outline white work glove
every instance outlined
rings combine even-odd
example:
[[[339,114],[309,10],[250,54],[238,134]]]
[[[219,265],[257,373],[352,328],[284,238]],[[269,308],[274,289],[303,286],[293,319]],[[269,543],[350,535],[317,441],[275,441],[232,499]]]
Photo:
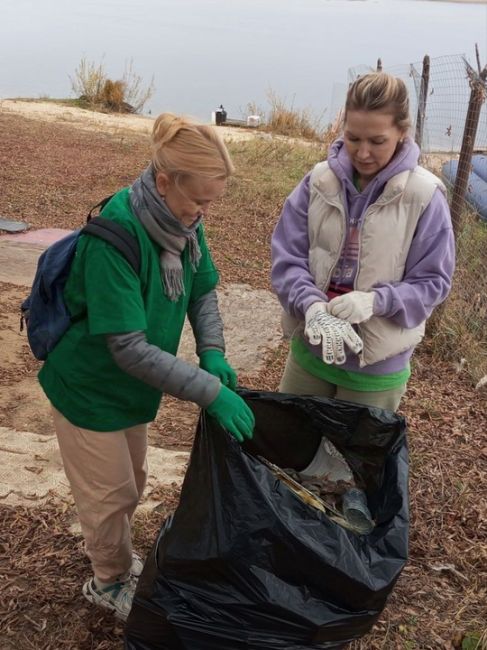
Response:
[[[349,323],[328,313],[327,308],[327,303],[323,302],[315,302],[307,310],[305,316],[305,328],[304,332],[309,341],[313,345],[317,345],[322,344],[322,358],[325,363],[330,364],[334,363],[340,365],[344,363],[346,359],[344,345],[346,344],[356,355],[362,350],[363,344],[360,338]]]
[[[328,307],[328,312],[335,317],[348,321],[349,323],[356,324],[367,321],[373,314],[373,310],[374,300],[376,295],[374,291],[367,292],[357,291],[352,291],[343,295],[334,298],[327,303]]]

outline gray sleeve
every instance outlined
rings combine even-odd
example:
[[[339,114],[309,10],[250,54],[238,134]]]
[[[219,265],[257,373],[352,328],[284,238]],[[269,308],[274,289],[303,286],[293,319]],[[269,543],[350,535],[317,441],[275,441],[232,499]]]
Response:
[[[111,334],[106,336],[107,345],[115,362],[123,371],[155,388],[180,399],[194,402],[204,409],[215,399],[219,392],[221,384],[219,379],[203,370],[174,356],[147,342],[145,334],[142,330],[121,334]]]
[[[218,300],[216,290],[212,290],[205,294],[195,301],[191,303],[188,308],[188,318],[191,325],[196,343],[196,352],[199,356],[203,351],[210,349],[216,349],[225,352],[225,345],[223,331],[223,324],[218,305]]]

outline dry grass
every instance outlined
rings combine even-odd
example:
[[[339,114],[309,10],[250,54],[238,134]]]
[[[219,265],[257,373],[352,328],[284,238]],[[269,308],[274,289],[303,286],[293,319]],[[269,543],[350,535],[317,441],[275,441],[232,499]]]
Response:
[[[90,607],[81,594],[79,585],[90,576],[89,562],[84,554],[82,538],[70,530],[77,518],[72,503],[53,500],[41,508],[33,508],[0,506],[0,546],[1,550],[0,571],[2,586],[0,593],[0,650],[113,650],[122,648],[123,625],[111,615],[97,608]],[[138,515],[133,526],[134,542],[144,555],[148,552],[164,519],[177,505],[179,490],[174,487],[165,489],[164,494],[150,496],[161,500],[156,510],[149,515]]]
[[[408,418],[410,450],[410,506],[411,518],[410,561],[398,582],[380,622],[369,636],[353,645],[354,650],[370,650],[395,648],[448,649],[477,647],[468,642],[487,633],[487,452],[485,436],[487,421],[484,397],[469,386],[464,374],[458,373],[448,363],[432,360],[430,348],[424,347],[415,360],[412,379],[402,410]]]
[[[457,266],[452,291],[444,308],[440,310],[434,321],[435,326],[432,330],[431,337],[435,353],[441,358],[447,358],[462,365],[476,383],[487,375],[487,224],[479,221],[474,214],[466,210],[464,217],[464,227],[457,241]]]
[[[466,371],[457,372],[452,363],[436,359],[430,343],[416,354],[408,394],[401,409],[409,422],[411,518],[410,561],[399,580],[377,625],[368,636],[352,644],[353,650],[470,650],[487,648],[487,501],[486,497],[487,457],[485,392],[474,390]],[[81,552],[80,539],[69,530],[74,516],[70,504],[54,502],[42,509],[30,510],[0,506],[0,650],[120,649],[123,629],[110,617],[85,604],[78,590],[90,569]],[[75,131],[67,126],[42,124],[0,113],[0,185],[0,215],[26,219],[36,226],[74,227],[81,224],[88,208],[104,196],[133,180],[147,162],[148,142],[146,138],[123,139]],[[269,286],[269,239],[285,196],[325,150],[320,147],[295,147],[266,141],[233,146],[238,172],[227,194],[208,219],[207,232],[224,282],[241,281],[260,288]],[[153,443],[190,446],[195,412],[184,412],[175,401],[162,411],[160,430],[153,431]],[[145,551],[152,543],[165,512],[175,507],[178,491],[169,489],[161,498],[163,512],[136,519],[136,547]],[[242,383],[252,388],[277,389],[287,350],[284,344],[269,356],[264,370],[256,377],[240,377]],[[35,373],[35,368],[20,358],[15,375]],[[1,367],[1,381],[6,384],[17,380]]]
[[[267,94],[269,107],[267,111],[254,103],[247,104],[247,114],[258,115],[262,118],[262,125],[259,129],[275,134],[317,142],[328,143],[334,139],[338,131],[340,118],[335,119],[334,123],[330,125],[323,125],[324,112],[317,117],[310,108],[298,109],[293,104],[278,96],[276,92],[270,89]]]
[[[117,112],[121,112],[125,103],[125,93],[126,91],[124,82],[120,80],[114,81],[106,79],[100,94],[99,100],[102,105],[109,110]]]

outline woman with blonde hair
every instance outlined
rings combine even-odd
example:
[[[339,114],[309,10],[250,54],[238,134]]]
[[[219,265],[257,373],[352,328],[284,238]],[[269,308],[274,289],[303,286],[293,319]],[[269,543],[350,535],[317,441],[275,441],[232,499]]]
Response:
[[[410,372],[410,357],[424,334],[426,320],[449,293],[454,266],[454,241],[449,210],[442,181],[418,165],[419,149],[408,134],[410,124],[408,95],[404,81],[385,73],[371,73],[357,79],[349,88],[345,107],[343,135],[330,146],[326,161],[318,163],[288,197],[272,238],[272,282],[284,310],[283,324],[291,337],[291,347],[280,388],[283,392],[311,394],[396,410],[405,391]]]
[[[157,118],[152,132],[152,163],[131,186],[116,193],[102,210],[101,216],[119,224],[137,239],[141,261],[139,274],[113,245],[95,237],[81,235],[63,296],[71,314],[86,314],[75,321],[48,356],[39,374],[40,383],[50,401],[62,458],[80,519],[86,550],[95,575],[83,585],[83,595],[90,601],[113,611],[125,619],[130,609],[137,577],[142,571],[142,561],[132,550],[130,521],[146,484],[147,427],[157,414],[163,393],[194,402],[206,410],[240,442],[253,436],[254,414],[235,392],[237,376],[225,358],[223,327],[216,294],[218,275],[206,243],[202,221],[212,203],[220,197],[234,168],[227,150],[213,128],[166,113]],[[199,368],[176,357],[186,314],[195,337]]]

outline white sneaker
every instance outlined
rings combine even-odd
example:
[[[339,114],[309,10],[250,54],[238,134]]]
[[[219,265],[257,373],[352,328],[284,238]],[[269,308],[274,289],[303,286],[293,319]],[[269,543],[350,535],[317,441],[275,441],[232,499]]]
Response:
[[[130,575],[136,578],[140,577],[144,566],[144,562],[140,556],[134,551],[132,553],[132,564],[130,568]]]
[[[130,577],[122,582],[115,582],[100,590],[96,585],[93,577],[83,585],[82,592],[86,599],[90,602],[114,612],[117,617],[123,620],[126,620],[131,609],[133,599],[137,582],[135,578]]]

